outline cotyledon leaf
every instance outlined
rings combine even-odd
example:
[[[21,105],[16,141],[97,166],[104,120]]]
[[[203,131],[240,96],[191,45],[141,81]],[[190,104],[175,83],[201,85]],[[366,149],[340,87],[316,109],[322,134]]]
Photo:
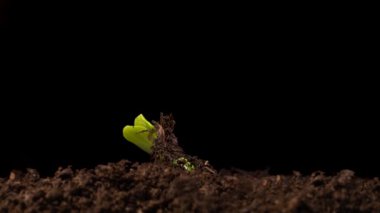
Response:
[[[144,127],[148,130],[151,131],[155,129],[155,127],[148,121],[146,119],[143,115],[144,114],[141,114],[137,116],[134,121],[134,125],[136,126],[140,126]]]
[[[149,139],[154,141],[157,137],[157,132],[155,126],[152,125],[143,115],[142,113],[135,118],[134,123],[135,126],[141,126],[146,128],[147,129],[143,131],[146,131],[150,133],[149,138]]]
[[[146,152],[150,154],[152,154],[152,149],[153,143],[155,138],[152,137],[152,133],[145,127],[141,126],[133,126],[127,125],[123,130],[123,135],[126,139],[134,144]]]
[[[141,114],[135,118],[134,122],[134,126],[127,125],[123,130],[123,134],[126,139],[134,144],[146,152],[150,154],[152,154],[152,149],[154,141],[158,138],[157,133],[155,126],[153,126],[147,119],[146,121],[145,117]]]

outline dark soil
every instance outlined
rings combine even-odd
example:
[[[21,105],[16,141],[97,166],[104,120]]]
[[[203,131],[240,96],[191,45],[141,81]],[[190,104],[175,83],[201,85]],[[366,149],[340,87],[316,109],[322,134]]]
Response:
[[[42,178],[36,170],[29,169],[25,172],[12,171],[8,178],[0,178],[0,212],[380,212],[380,182],[378,178],[366,179],[355,176],[353,171],[343,170],[335,176],[327,176],[322,172],[315,172],[306,176],[296,172],[292,175],[271,175],[264,171],[249,172],[235,169],[217,171],[206,161],[184,154],[173,133],[174,121],[169,117],[162,116],[160,122],[155,124],[159,134],[151,163],[134,163],[127,160],[97,166],[93,169],[74,170],[70,167],[58,169],[54,176]],[[185,162],[193,164],[196,169],[189,171],[185,166]]]

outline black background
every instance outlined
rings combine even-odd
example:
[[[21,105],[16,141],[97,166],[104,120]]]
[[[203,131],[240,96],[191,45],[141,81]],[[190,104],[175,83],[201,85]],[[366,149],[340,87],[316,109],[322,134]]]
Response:
[[[372,77],[364,75],[373,57],[365,54],[366,40],[359,35],[367,32],[359,28],[359,34],[352,34],[352,21],[349,29],[339,18],[327,21],[286,14],[275,17],[267,14],[200,11],[196,14],[185,10],[156,11],[153,4],[139,7],[106,3],[76,4],[48,4],[44,2],[30,3],[11,1],[2,25],[6,36],[3,43],[8,57],[4,58],[6,73],[2,78],[1,143],[1,175],[7,175],[12,168],[36,167],[44,174],[51,174],[59,166],[72,165],[76,168],[89,167],[126,158],[137,161],[148,161],[150,157],[122,138],[122,127],[132,123],[135,116],[142,112],[149,120],[158,120],[160,112],[173,113],[177,122],[176,132],[180,143],[188,153],[207,159],[219,168],[237,167],[250,170],[270,168],[273,173],[288,173],[295,169],[305,173],[317,170],[332,172],[347,168],[355,170],[359,175],[378,175],[376,145],[377,138],[375,126],[377,119],[375,85],[371,83]]]

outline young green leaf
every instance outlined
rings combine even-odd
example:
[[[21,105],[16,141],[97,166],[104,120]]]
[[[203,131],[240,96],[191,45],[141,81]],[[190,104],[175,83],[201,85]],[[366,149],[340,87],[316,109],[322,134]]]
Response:
[[[143,131],[145,132],[149,132],[150,134],[148,135],[149,139],[154,141],[157,137],[157,132],[154,126],[147,120],[146,119],[142,114],[140,114],[135,118],[134,123],[135,126],[141,126],[146,128],[147,129]]]
[[[139,116],[137,116],[134,122],[134,126],[127,125],[123,130],[123,136],[129,141],[133,143],[140,148],[146,152],[150,154],[152,154],[152,150],[153,144],[155,140],[157,137],[157,133],[154,126],[148,121],[145,118],[141,113]]]
[[[144,114],[141,114],[137,116],[134,121],[134,125],[136,126],[140,126],[144,127],[148,130],[154,130],[155,128],[150,122],[146,120],[146,118],[142,115]]]

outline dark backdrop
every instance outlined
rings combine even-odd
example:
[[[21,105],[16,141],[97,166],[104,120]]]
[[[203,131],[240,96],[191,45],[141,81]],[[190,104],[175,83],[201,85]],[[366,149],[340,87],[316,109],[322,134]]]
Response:
[[[231,79],[219,84],[215,83],[202,85],[195,79],[190,83],[183,81],[169,87],[157,87],[152,83],[145,83],[151,90],[136,90],[136,84],[125,84],[116,80],[117,91],[110,90],[107,86],[91,85],[85,80],[81,80],[77,86],[71,86],[70,80],[52,85],[39,82],[38,86],[30,85],[27,89],[16,92],[8,89],[9,95],[4,99],[2,113],[2,171],[13,168],[36,167],[47,172],[51,172],[61,165],[72,164],[76,167],[91,167],[99,163],[104,163],[125,158],[138,161],[150,160],[147,155],[123,139],[121,131],[124,125],[132,124],[135,116],[142,112],[149,120],[158,120],[160,112],[173,113],[177,121],[176,133],[180,143],[187,152],[209,160],[220,168],[227,167],[238,167],[252,170],[269,168],[274,172],[289,172],[296,170],[307,172],[318,169],[332,172],[346,168],[354,169],[362,174],[377,173],[376,164],[377,151],[376,147],[375,110],[375,102],[370,95],[365,94],[366,90],[353,91],[340,84],[335,88],[336,83],[323,89],[310,81],[305,84],[284,80],[296,87],[292,89],[278,81],[273,82],[273,77],[260,79],[266,83],[257,85],[251,84],[250,75],[236,78],[245,86],[229,83]],[[177,79],[165,79],[169,83]]]
[[[341,22],[338,26],[329,21],[322,25],[313,20],[272,18],[267,16],[227,18],[204,12],[202,17],[181,10],[172,15],[150,13],[145,6],[138,9],[143,13],[135,13],[135,7],[95,3],[87,5],[51,5],[44,3],[26,3],[14,1],[9,3],[4,28],[8,37],[2,41],[7,56],[2,69],[7,70],[2,78],[1,143],[1,175],[7,175],[10,169],[17,168],[35,167],[45,174],[51,174],[59,166],[72,165],[77,168],[93,166],[126,158],[135,161],[147,161],[150,157],[124,140],[121,132],[124,125],[132,123],[135,116],[142,112],[150,120],[158,120],[160,112],[173,113],[177,122],[176,132],[180,143],[187,152],[209,160],[219,168],[236,167],[246,169],[269,169],[274,173],[290,173],[293,169],[306,173],[316,170],[332,172],[347,168],[352,169],[363,175],[379,175],[376,165],[376,143],[378,138],[374,124],[377,120],[376,93],[370,77],[361,72],[369,70],[371,59],[358,43],[367,41],[357,36],[347,37],[347,30]]]

